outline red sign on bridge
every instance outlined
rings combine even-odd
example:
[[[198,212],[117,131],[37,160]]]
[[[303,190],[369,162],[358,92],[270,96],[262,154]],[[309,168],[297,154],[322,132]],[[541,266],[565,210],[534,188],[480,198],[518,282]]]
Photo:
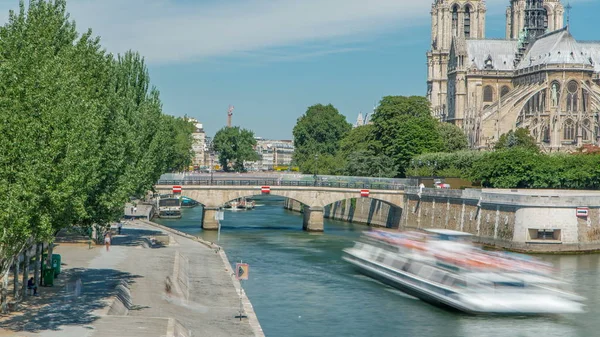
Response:
[[[369,197],[369,195],[370,191],[367,189],[361,189],[360,193],[361,197]]]
[[[261,192],[264,194],[269,194],[270,192],[270,187],[268,186],[262,186],[261,188]]]
[[[174,194],[177,193],[181,193],[182,191],[182,187],[179,185],[174,185],[172,190]]]

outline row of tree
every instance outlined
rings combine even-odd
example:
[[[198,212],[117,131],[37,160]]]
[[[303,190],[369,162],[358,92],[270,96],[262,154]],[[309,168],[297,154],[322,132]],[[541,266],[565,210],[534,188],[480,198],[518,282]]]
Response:
[[[408,175],[415,176],[460,177],[478,183],[484,187],[495,188],[591,189],[598,189],[600,185],[600,149],[596,147],[585,147],[574,153],[557,153],[547,154],[541,152],[527,129],[518,129],[502,135],[495,147],[495,151],[484,152],[470,151],[462,151],[454,153],[432,153],[424,154],[414,157],[411,161]]]
[[[444,151],[453,152],[466,149],[468,145],[467,139],[462,130],[451,124],[439,122],[431,116],[429,103],[425,97],[386,96],[382,98],[372,118],[370,124],[353,128],[339,112],[331,105],[316,105],[309,107],[305,114],[299,118],[293,132],[295,149],[294,160],[302,172],[307,173],[350,175],[355,176],[405,177],[412,158],[418,154]]]
[[[190,163],[193,125],[182,119],[164,115],[158,91],[152,88],[143,58],[132,52],[116,57],[105,52],[98,38],[93,36],[91,30],[79,36],[66,10],[66,0],[31,0],[27,8],[21,0],[19,11],[10,12],[8,23],[0,29],[0,170],[0,276],[5,275],[14,259],[28,247],[39,242],[51,242],[60,229],[75,226],[85,228],[104,225],[119,218],[123,213],[124,204],[131,195],[142,195],[152,188],[162,173],[186,167]]]

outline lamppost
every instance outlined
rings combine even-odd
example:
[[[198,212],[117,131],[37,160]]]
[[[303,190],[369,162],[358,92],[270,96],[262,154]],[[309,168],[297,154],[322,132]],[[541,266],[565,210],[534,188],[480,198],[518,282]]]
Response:
[[[318,176],[317,177],[318,169],[318,154],[319,153],[315,154],[315,165],[314,182],[314,186],[317,186],[317,182]]]
[[[214,165],[213,160],[214,162],[214,154],[211,150],[210,156],[210,160],[211,164],[210,171],[211,174],[210,179],[210,185],[213,185],[213,179]]]

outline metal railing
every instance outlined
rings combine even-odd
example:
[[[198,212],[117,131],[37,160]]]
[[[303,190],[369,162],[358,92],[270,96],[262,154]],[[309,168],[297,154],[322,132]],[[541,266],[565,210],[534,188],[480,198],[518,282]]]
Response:
[[[366,183],[358,182],[313,181],[300,180],[296,181],[272,179],[259,179],[237,180],[210,180],[204,179],[200,180],[192,179],[162,180],[158,181],[157,185],[186,185],[209,186],[264,186],[305,187],[323,187],[338,188],[361,189],[390,190],[404,190],[406,185],[397,183],[379,182],[370,182]]]

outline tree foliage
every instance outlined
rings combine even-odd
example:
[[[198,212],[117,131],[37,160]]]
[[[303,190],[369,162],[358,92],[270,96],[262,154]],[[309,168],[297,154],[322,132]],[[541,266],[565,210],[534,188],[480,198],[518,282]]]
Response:
[[[304,115],[299,118],[293,130],[295,151],[293,157],[296,164],[302,172],[307,172],[314,171],[315,163],[315,156],[318,154],[323,162],[317,165],[322,165],[324,171],[332,172],[341,168],[341,166],[326,159],[336,157],[340,147],[340,142],[351,129],[351,124],[347,122],[345,117],[339,113],[337,109],[330,104],[326,105],[317,104],[309,107]]]
[[[455,125],[448,123],[438,123],[437,126],[439,134],[442,139],[444,144],[443,151],[446,152],[455,152],[464,150],[468,149],[468,140],[466,135],[463,130]]]
[[[517,128],[516,131],[511,130],[505,134],[501,135],[498,141],[495,145],[495,149],[498,150],[516,148],[523,148],[527,150],[536,152],[540,150],[535,140],[530,134],[529,130],[526,128]]]
[[[191,131],[180,119],[163,115],[158,91],[151,88],[148,73],[142,57],[132,51],[116,58],[103,50],[99,40],[89,31],[80,36],[66,9],[66,0],[45,1],[31,0],[28,7],[21,0],[18,11],[9,13],[8,23],[0,29],[0,149],[0,273],[4,274],[16,255],[33,243],[51,240],[60,229],[75,225],[81,226],[102,225],[115,220],[122,214],[124,204],[130,196],[144,193],[152,187],[163,172],[185,166],[190,161]]]
[[[237,172],[241,172],[245,171],[244,164],[245,161],[254,161],[259,160],[259,156],[254,149],[257,143],[254,137],[254,133],[246,129],[241,129],[238,127],[224,127],[216,133],[213,142],[213,148],[219,155],[219,162],[225,171],[229,171],[232,169]]]
[[[404,177],[412,157],[423,153],[438,152],[442,150],[444,146],[443,141],[438,131],[436,120],[431,116],[428,103],[426,98],[414,96],[410,97],[396,96],[387,96],[382,99],[372,119],[375,130],[375,138],[379,143],[381,147],[380,151],[385,155],[393,159],[394,164],[398,170],[396,176]]]

